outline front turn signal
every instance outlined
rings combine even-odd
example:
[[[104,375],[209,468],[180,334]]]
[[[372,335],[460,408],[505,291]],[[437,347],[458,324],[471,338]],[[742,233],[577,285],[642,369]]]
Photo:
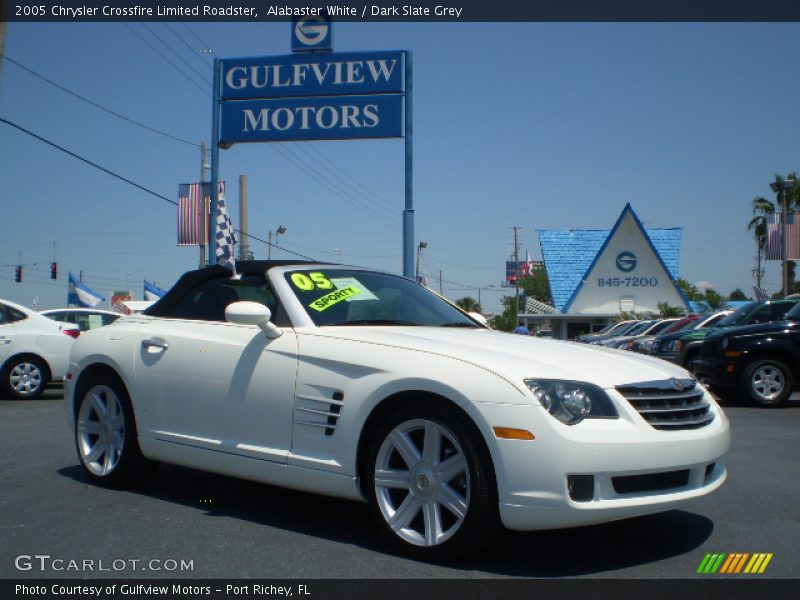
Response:
[[[500,427],[493,427],[493,432],[498,439],[505,439],[526,440],[530,441],[535,439],[535,436],[530,432],[526,430],[520,429]]]

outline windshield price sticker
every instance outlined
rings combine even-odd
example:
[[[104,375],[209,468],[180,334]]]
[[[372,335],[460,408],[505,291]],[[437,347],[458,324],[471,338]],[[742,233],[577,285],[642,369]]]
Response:
[[[311,272],[307,274],[299,272],[291,274],[291,281],[297,288],[303,291],[312,291],[316,289],[321,289],[326,290],[335,289],[333,284],[322,272]]]
[[[333,282],[337,289],[342,289],[348,287],[353,287],[361,292],[358,297],[352,298],[353,301],[368,300],[378,300],[378,297],[368,290],[365,287],[359,280],[353,277],[349,277],[347,278],[335,278],[331,280]]]
[[[319,312],[326,310],[331,307],[354,296],[362,293],[362,291],[352,286],[349,286],[325,295],[311,303],[309,307]]]
[[[623,278],[617,277],[612,278],[598,278],[598,287],[654,287],[658,285],[658,278],[654,277],[627,277]]]

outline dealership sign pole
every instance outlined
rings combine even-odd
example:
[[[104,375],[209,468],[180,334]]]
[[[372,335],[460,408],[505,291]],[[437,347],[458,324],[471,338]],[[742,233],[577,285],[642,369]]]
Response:
[[[403,273],[413,277],[413,208],[412,185],[410,53],[401,51],[376,51],[352,53],[299,53],[291,55],[215,60],[212,147],[212,191],[217,189],[220,147],[226,148],[235,143],[394,138],[405,136],[405,208],[403,214]],[[210,229],[213,240],[217,208],[217,194],[212,194]],[[309,39],[296,24],[295,35]],[[209,263],[214,264],[213,248],[209,247]],[[319,31],[320,25],[316,22],[307,32]]]

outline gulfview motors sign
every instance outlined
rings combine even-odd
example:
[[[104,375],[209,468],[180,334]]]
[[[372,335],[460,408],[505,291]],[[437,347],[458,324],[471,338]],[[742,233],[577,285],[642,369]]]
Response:
[[[282,56],[221,60],[221,100],[220,143],[303,140],[400,137],[402,133],[403,52],[381,52]]]

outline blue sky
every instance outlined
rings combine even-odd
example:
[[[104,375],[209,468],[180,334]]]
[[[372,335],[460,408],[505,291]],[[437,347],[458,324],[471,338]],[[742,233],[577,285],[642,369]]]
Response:
[[[429,243],[422,255],[422,272],[444,279],[444,293],[453,299],[478,292],[486,310],[499,309],[505,261],[513,251],[513,226],[521,226],[522,251],[539,257],[536,228],[610,228],[628,201],[647,227],[684,227],[680,275],[692,282],[708,282],[721,293],[752,287],[755,245],[746,228],[753,196],[772,196],[768,185],[774,174],[800,170],[800,81],[791,73],[800,50],[799,24],[335,23],[335,51],[408,49],[414,51],[414,186],[417,240]],[[182,272],[197,266],[198,250],[175,246],[175,207],[0,123],[0,297],[29,306],[35,294],[43,308],[66,305],[67,271],[83,271],[86,284],[104,294],[127,286],[140,298],[144,278],[168,288]],[[154,128],[198,144],[211,139],[211,61],[195,52],[205,42],[219,58],[290,53],[290,24],[162,23],[37,24],[9,23],[4,51],[12,59],[100,105]],[[316,258],[402,271],[403,141],[396,139],[280,144],[242,144],[221,153],[220,176],[226,180],[233,221],[238,226],[237,183],[240,173],[249,177],[250,232],[264,239],[281,224],[288,229],[278,242],[287,249]],[[97,109],[5,62],[0,73],[0,116],[169,198],[177,198],[177,184],[199,179],[199,148],[148,132]],[[778,264],[769,263],[765,283],[771,293],[780,287]],[[48,279],[54,240],[60,271],[57,283]],[[26,268],[24,284],[12,281],[20,251]],[[258,258],[266,258],[266,245],[255,242],[250,246]],[[273,258],[291,258],[288,253],[273,251]]]

